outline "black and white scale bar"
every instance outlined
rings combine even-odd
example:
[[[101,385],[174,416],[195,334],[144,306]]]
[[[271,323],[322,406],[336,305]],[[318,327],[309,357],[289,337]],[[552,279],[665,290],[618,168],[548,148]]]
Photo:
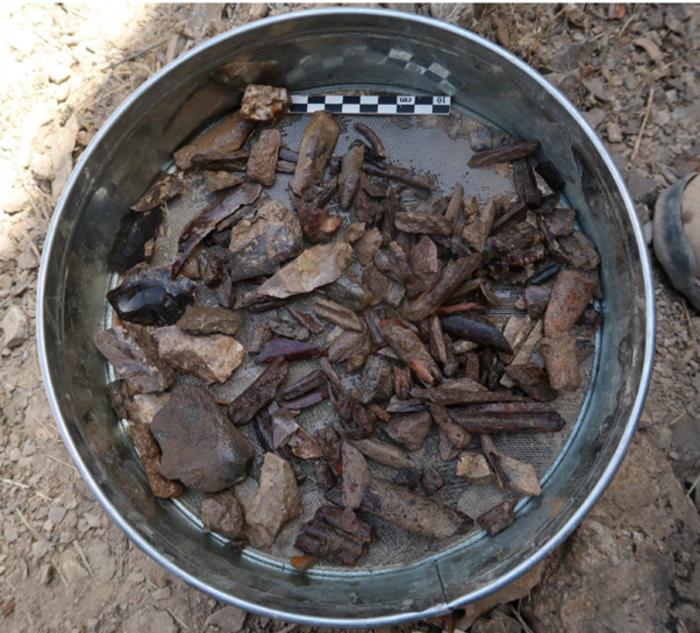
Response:
[[[306,114],[324,110],[340,114],[395,115],[446,115],[450,114],[451,96],[411,96],[393,95],[387,96],[365,95],[359,96],[337,95],[308,95],[292,94],[292,100],[291,113]]]

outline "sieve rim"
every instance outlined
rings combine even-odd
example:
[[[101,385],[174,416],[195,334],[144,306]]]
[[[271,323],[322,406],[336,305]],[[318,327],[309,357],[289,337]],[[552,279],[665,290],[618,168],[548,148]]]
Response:
[[[105,122],[80,157],[69,178],[58,201],[46,235],[38,280],[36,312],[37,345],[42,376],[50,407],[68,451],[84,480],[110,517],[143,552],[191,586],[212,596],[224,603],[236,606],[252,613],[306,625],[337,627],[372,627],[394,625],[413,620],[439,616],[468,603],[476,601],[508,585],[537,565],[568,537],[593,507],[613,478],[628,450],[637,427],[649,386],[653,362],[655,338],[655,306],[650,259],[633,203],[622,177],[599,137],[568,99],[529,65],[501,47],[469,31],[432,18],[385,9],[347,8],[330,8],[293,12],[256,21],[218,35],[204,42],[164,67],[127,97]],[[109,500],[81,457],[59,407],[56,389],[51,378],[48,358],[45,303],[50,297],[50,290],[47,286],[48,268],[64,209],[74,186],[96,148],[110,129],[133,104],[155,84],[166,78],[171,71],[204,51],[238,35],[276,24],[312,18],[348,15],[394,19],[419,24],[454,34],[485,48],[526,74],[561,105],[586,135],[611,175],[623,202],[635,238],[643,280],[646,318],[644,352],[639,384],[631,411],[616,448],[596,484],[565,524],[553,534],[530,556],[512,569],[478,589],[467,593],[451,601],[439,603],[425,610],[354,619],[307,615],[271,608],[244,600],[216,588],[192,575],[161,553],[144,537],[139,534]]]

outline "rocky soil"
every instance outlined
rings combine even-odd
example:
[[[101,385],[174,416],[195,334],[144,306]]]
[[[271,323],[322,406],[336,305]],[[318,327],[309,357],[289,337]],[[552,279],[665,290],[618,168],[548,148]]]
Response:
[[[55,4],[0,7],[4,28],[0,41],[0,437],[0,630],[19,633],[72,632],[285,631],[309,629],[244,614],[188,587],[159,568],[129,542],[92,499],[63,447],[50,414],[39,374],[34,335],[37,266],[52,209],[76,159],[111,111],[135,88],[164,65],[207,37],[257,18],[294,9],[300,5],[114,5],[102,7]],[[687,633],[700,630],[700,520],[697,512],[700,501],[700,358],[698,354],[700,316],[677,294],[655,264],[658,328],[657,361],[648,402],[633,448],[608,492],[580,528],[548,562],[501,595],[444,619],[398,627],[402,631],[472,630],[476,633],[640,631]],[[537,68],[570,97],[601,135],[625,175],[649,240],[654,203],[659,191],[690,171],[700,169],[700,90],[700,7],[696,5],[493,5],[405,4],[395,7],[433,16],[470,28],[508,48]]]

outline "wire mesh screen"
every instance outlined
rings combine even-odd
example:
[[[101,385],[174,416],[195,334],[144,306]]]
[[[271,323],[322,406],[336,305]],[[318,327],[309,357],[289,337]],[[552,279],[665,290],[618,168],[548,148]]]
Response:
[[[457,182],[462,183],[466,196],[473,195],[483,205],[495,196],[513,195],[510,167],[506,164],[484,169],[468,169],[467,163],[472,153],[468,135],[477,122],[464,113],[454,112],[448,116],[361,117],[339,118],[342,132],[334,155],[342,155],[357,136],[350,123],[360,120],[373,128],[384,142],[390,162],[433,175],[442,196],[448,194]],[[562,431],[554,434],[528,433],[497,434],[493,436],[496,446],[507,454],[533,465],[541,479],[555,462],[574,428],[590,384],[596,353],[591,353],[581,363],[582,385],[578,391],[561,395],[553,404],[567,424]],[[477,485],[455,477],[455,462],[442,462],[438,453],[438,433],[434,426],[422,448],[412,455],[417,465],[436,468],[446,482],[433,498],[474,518],[498,503],[503,497],[494,484]],[[383,568],[411,563],[471,537],[479,530],[437,542],[408,533],[368,515],[367,518],[376,528],[376,538],[359,567]],[[194,172],[186,175],[186,192],[168,205],[153,264],[167,264],[173,260],[179,236],[186,224],[215,198],[208,191],[202,175]],[[310,519],[324,498],[313,477],[313,465],[302,461],[301,468],[305,477],[300,486],[302,515],[284,528],[270,551],[263,554],[283,563],[299,552],[292,547],[302,523]],[[225,384],[209,387],[219,400],[230,401],[243,391],[263,370],[249,355]],[[300,413],[297,422],[311,433],[329,424],[336,417],[331,403],[327,401]],[[509,316],[520,312],[513,306],[520,292],[507,286],[495,286],[502,303],[487,315],[502,327]],[[250,424],[240,430],[259,448],[250,478],[236,489],[244,505],[253,495],[264,453]],[[308,116],[289,116],[279,124],[285,147],[297,150],[308,120]],[[250,347],[257,327],[270,317],[270,312],[257,314],[244,313],[236,338],[246,347]],[[290,206],[287,186],[290,176],[278,174],[275,186],[266,191],[269,196]],[[196,519],[202,495],[189,491],[175,502],[189,515]],[[327,322],[323,331],[309,339],[320,347],[326,347],[341,331]],[[293,381],[319,366],[317,360],[293,363],[288,380]],[[396,471],[370,461],[374,475],[391,480]],[[345,387],[356,384],[361,372],[350,376],[337,363],[336,367]],[[577,333],[597,345],[595,332],[583,326]],[[310,310],[311,300],[301,298],[289,304]],[[216,304],[216,297],[205,292],[197,298],[204,303]],[[402,196],[402,203],[408,207],[418,202],[416,195]],[[335,209],[344,219],[343,231],[353,219],[351,215]],[[473,450],[479,450],[478,438],[473,441]],[[182,381],[197,381],[191,377],[180,376]]]

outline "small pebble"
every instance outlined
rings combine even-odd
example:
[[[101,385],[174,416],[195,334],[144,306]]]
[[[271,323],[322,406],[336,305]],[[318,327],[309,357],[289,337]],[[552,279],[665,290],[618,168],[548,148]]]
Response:
[[[28,332],[28,324],[27,319],[23,311],[18,306],[13,305],[7,311],[2,321],[2,328],[4,332],[2,342],[2,347],[13,348],[18,347],[27,338]]]
[[[56,87],[55,92],[54,90],[54,95],[58,103],[62,103],[69,97],[70,93],[70,85],[68,82],[64,82]]]
[[[164,600],[169,598],[171,594],[170,588],[164,587],[154,591],[151,595],[152,599],[156,601]]]
[[[63,506],[55,505],[51,506],[48,512],[48,518],[55,524],[59,524],[65,518],[66,510]]]
[[[57,84],[61,84],[69,79],[71,74],[70,68],[68,66],[61,64],[51,64],[48,69],[48,77],[50,82]]]
[[[607,136],[610,143],[619,143],[623,141],[623,137],[622,132],[619,125],[615,122],[610,121],[607,125]]]
[[[28,209],[31,203],[29,196],[24,190],[14,187],[9,190],[9,191],[4,197],[0,205],[6,214],[11,215],[19,213]]]
[[[21,252],[17,259],[17,266],[19,270],[32,270],[38,268],[38,262],[36,257],[32,251],[27,248]]]
[[[205,622],[205,626],[214,625],[227,633],[236,633],[243,628],[248,614],[244,611],[236,607],[230,606],[226,606],[210,615]]]

